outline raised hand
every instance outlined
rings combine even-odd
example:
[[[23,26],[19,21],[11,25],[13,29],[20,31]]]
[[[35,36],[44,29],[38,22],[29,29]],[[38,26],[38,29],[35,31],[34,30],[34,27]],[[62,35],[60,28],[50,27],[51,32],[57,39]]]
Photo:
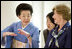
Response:
[[[11,35],[9,36],[16,36],[18,35],[12,32],[4,32],[3,35],[3,37]]]
[[[25,31],[21,29],[18,29],[19,32],[18,33],[22,35],[25,35],[27,38],[30,37],[30,34]]]
[[[29,42],[29,47],[31,47],[32,43],[32,39],[30,35],[30,34],[25,31],[21,29],[18,29],[19,32],[18,33],[26,36]]]

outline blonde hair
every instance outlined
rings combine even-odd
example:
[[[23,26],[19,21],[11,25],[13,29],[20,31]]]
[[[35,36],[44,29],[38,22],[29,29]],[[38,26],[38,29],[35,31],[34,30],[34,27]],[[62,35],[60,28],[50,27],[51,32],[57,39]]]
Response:
[[[71,17],[70,8],[63,4],[61,4],[56,6],[53,8],[53,12],[55,9],[57,13],[62,15],[64,17],[62,18],[68,21],[72,18]]]

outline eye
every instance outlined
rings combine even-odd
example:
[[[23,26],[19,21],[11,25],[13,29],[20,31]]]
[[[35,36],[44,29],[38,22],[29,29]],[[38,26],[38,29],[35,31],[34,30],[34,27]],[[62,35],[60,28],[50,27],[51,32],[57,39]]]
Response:
[[[28,14],[28,17],[32,16],[30,15],[32,14]]]
[[[28,17],[30,17],[29,15]]]
[[[24,15],[23,17],[25,17]]]

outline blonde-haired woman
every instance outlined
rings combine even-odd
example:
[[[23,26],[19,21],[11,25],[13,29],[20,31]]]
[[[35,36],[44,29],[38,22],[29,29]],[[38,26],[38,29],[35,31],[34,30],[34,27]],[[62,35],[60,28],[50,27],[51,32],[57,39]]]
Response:
[[[46,43],[45,48],[71,48],[71,27],[68,21],[71,19],[71,16],[69,7],[65,6],[67,5],[62,4],[58,5],[53,8],[54,14],[53,16],[54,20],[55,23],[59,25],[53,30],[51,32],[48,37],[48,39]]]

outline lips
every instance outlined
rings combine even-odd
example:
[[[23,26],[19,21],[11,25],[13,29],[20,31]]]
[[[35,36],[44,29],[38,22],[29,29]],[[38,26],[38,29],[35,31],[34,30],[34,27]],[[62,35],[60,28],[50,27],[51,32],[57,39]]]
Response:
[[[30,21],[25,21],[25,23],[28,23]]]

